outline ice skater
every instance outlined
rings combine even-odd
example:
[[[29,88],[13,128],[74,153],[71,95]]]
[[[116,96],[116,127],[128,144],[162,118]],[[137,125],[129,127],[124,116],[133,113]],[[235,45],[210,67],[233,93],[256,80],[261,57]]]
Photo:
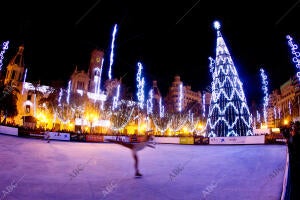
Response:
[[[114,143],[119,144],[130,149],[131,149],[133,158],[134,159],[135,177],[142,177],[142,175],[139,170],[139,161],[138,157],[137,152],[147,147],[155,148],[154,137],[155,136],[150,135],[146,135],[144,140],[140,142],[126,142],[119,140],[108,139],[106,140]]]

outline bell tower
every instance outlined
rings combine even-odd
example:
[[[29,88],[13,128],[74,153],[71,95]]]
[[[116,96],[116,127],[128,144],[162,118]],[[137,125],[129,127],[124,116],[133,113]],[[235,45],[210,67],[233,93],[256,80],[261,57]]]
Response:
[[[24,70],[24,59],[23,55],[24,47],[22,44],[20,47],[19,45],[19,49],[17,53],[10,61],[7,67],[6,75],[5,77],[4,84],[8,84],[12,82],[14,82],[18,84],[19,85],[22,81]]]

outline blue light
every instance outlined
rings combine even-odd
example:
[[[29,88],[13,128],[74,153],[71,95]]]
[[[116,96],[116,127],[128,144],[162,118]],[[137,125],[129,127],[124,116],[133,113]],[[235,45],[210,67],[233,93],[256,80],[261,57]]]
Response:
[[[0,72],[2,69],[3,62],[4,56],[5,51],[9,48],[8,47],[9,41],[7,41],[3,43],[2,51],[0,53]]]
[[[296,74],[300,82],[300,61],[299,56],[300,58],[300,52],[296,49],[298,49],[298,45],[296,44],[294,44],[293,39],[290,35],[287,35],[286,37],[288,40],[288,44],[291,48],[291,52],[293,55],[293,56],[292,60],[295,65],[295,66],[298,70],[298,72]]]

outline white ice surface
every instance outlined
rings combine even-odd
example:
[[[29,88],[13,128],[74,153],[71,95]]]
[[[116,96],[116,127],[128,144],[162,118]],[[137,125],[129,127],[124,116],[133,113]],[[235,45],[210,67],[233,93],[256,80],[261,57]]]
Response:
[[[284,172],[283,168],[286,157],[286,146],[282,145],[219,145],[192,145],[158,144],[155,149],[146,148],[139,152],[140,168],[143,177],[138,179],[134,178],[133,159],[130,150],[117,144],[103,143],[86,143],[55,141],[48,143],[44,140],[9,136],[0,134],[0,199],[21,200],[51,200],[55,199],[64,200],[96,200],[105,199],[154,200],[158,199],[191,200],[195,199],[240,200],[276,200],[280,199]]]

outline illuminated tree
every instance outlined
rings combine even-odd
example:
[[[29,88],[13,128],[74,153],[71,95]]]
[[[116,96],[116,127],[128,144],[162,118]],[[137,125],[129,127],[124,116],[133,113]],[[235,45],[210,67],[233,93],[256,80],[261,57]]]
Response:
[[[243,88],[231,56],[220,31],[220,26],[219,22],[215,22],[214,25],[217,32],[216,57],[215,59],[210,58],[210,70],[213,80],[211,84],[212,88],[212,93],[206,129],[208,137],[218,137],[241,136],[253,135],[252,130],[252,117],[250,114]]]
[[[196,130],[197,126],[200,121],[200,116],[196,117],[198,116],[194,116],[194,113],[190,112],[189,113],[185,126],[186,127],[188,132],[191,133],[192,133]]]
[[[173,113],[171,116],[170,120],[170,124],[169,129],[170,127],[171,131],[176,132],[183,128],[186,123],[188,119],[188,116],[184,113]]]
[[[126,101],[122,101],[121,99],[119,106],[112,112],[111,111],[110,120],[110,128],[114,131],[119,131],[124,128],[130,122],[134,109],[134,105]]]
[[[155,127],[159,132],[163,133],[169,128],[170,122],[170,116],[167,114],[163,115],[165,116],[160,116],[159,113],[157,114],[154,113],[151,117],[154,125],[155,125]]]

